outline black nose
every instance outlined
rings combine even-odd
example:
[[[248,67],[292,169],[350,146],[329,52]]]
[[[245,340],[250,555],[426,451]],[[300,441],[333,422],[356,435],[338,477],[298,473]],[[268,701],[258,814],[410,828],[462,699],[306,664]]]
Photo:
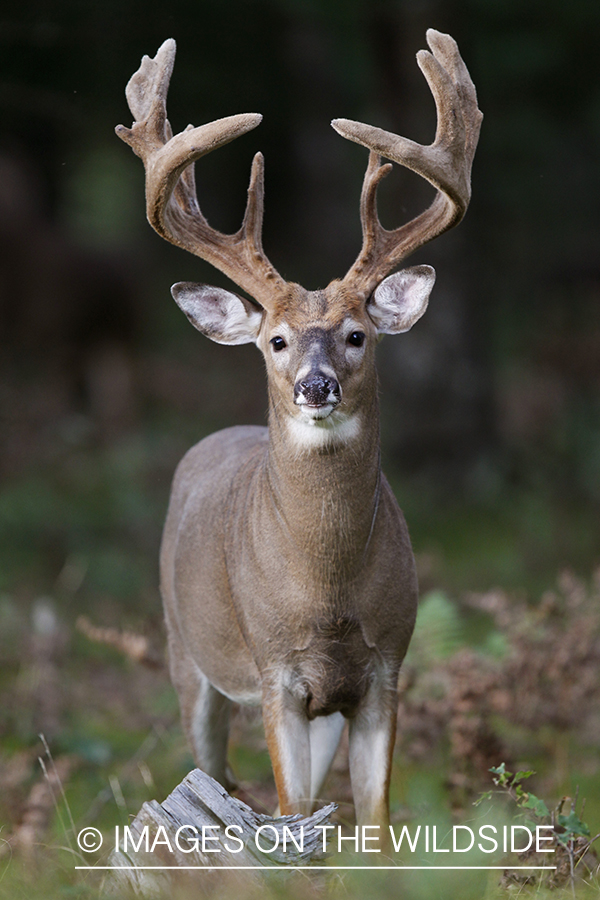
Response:
[[[294,390],[294,397],[297,398],[301,393],[308,405],[317,406],[325,405],[328,401],[331,392],[339,399],[340,393],[340,388],[339,384],[335,378],[329,377],[320,372],[316,373],[310,373],[300,381],[296,383]]]

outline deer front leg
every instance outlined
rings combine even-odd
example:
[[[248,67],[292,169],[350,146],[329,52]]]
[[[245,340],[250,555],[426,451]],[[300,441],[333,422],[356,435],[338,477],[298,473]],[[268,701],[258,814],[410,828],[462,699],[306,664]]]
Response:
[[[372,685],[368,692],[355,717],[350,720],[349,731],[349,755],[350,773],[357,823],[361,825],[380,825],[382,841],[386,839],[389,825],[389,791],[397,715],[397,690],[385,689],[378,685]]]
[[[303,703],[293,696],[291,692],[285,689],[263,691],[263,722],[278,795],[280,815],[300,813],[309,816],[311,809],[311,762],[309,722],[306,716]]]

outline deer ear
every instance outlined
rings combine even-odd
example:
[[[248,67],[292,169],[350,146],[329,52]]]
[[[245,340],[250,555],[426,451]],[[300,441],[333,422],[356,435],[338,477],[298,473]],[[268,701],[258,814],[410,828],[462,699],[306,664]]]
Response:
[[[384,279],[375,291],[367,305],[367,311],[377,327],[379,334],[393,334],[407,332],[423,314],[427,308],[429,296],[435,281],[435,270],[426,264],[402,270]]]
[[[192,324],[207,337],[218,343],[234,345],[256,342],[261,325],[263,313],[261,309],[248,300],[221,288],[186,282],[172,285],[171,292],[175,300]]]

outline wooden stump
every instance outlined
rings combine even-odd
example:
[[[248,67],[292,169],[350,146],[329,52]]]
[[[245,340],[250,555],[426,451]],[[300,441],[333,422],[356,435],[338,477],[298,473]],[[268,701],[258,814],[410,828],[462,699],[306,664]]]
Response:
[[[120,827],[118,834],[118,846],[109,857],[109,865],[115,867],[105,879],[104,895],[120,896],[127,893],[149,898],[168,894],[175,884],[188,881],[198,893],[211,893],[226,880],[237,882],[246,890],[253,884],[258,886],[264,877],[263,867],[306,865],[323,856],[323,832],[319,827],[329,824],[329,817],[337,807],[332,803],[308,817],[297,815],[274,818],[256,813],[244,803],[230,796],[220,784],[199,769],[194,769],[161,804],[153,800],[145,804],[128,828]]]

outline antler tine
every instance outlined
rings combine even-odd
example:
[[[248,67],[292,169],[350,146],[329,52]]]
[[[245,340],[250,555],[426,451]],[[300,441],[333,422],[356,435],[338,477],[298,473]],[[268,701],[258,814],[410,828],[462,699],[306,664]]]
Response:
[[[264,166],[262,154],[258,153],[254,158],[245,215],[241,228],[234,234],[224,234],[211,227],[202,214],[197,201],[193,163],[199,158],[255,128],[263,120],[260,114],[240,114],[214,121],[199,127],[190,126],[174,137],[166,113],[166,99],[176,51],[175,40],[169,39],[162,44],[154,58],[144,56],[139,70],[131,77],[126,89],[126,97],[135,120],[131,129],[118,125],[115,132],[143,159],[146,172],[146,203],[148,220],[154,229],[164,238],[209,262],[229,277],[265,308],[272,304],[278,291],[283,291],[286,284],[264,254],[261,235],[264,203],[263,176]]]
[[[435,101],[438,121],[434,143],[427,146],[372,126],[344,119],[333,120],[332,125],[339,134],[368,148],[371,153],[361,195],[361,216],[363,232],[363,246],[357,259],[343,281],[355,289],[369,294],[389,271],[394,268],[411,252],[458,223],[466,211],[470,198],[470,174],[482,119],[477,103],[475,88],[454,39],[430,28],[427,33],[427,40],[432,52],[418,51],[417,61],[429,85]],[[393,231],[384,230],[377,216],[376,192],[379,182],[389,171],[389,165],[380,166],[378,155],[392,160],[422,176],[437,188],[438,194],[429,208],[418,217]]]
[[[243,237],[252,248],[255,254],[262,254],[262,228],[264,208],[264,157],[259,151],[253,159],[246,209],[243,222],[240,230]]]
[[[381,228],[377,212],[377,189],[379,184],[392,170],[393,166],[389,163],[382,166],[380,158],[375,152],[371,151],[361,194],[360,211],[361,221],[364,238],[372,242],[376,240],[378,227]]]

